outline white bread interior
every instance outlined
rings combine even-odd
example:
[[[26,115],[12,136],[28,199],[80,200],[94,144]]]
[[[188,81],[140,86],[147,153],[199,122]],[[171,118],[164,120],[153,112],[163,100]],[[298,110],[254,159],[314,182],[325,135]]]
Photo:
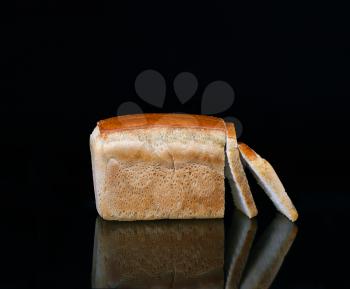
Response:
[[[142,222],[110,222],[98,217],[96,220],[94,245],[92,279],[92,288],[99,288],[197,288],[206,289],[222,288],[224,281],[223,265],[224,261],[224,226],[223,219],[199,220],[169,220]]]
[[[90,136],[90,146],[92,161],[94,186],[97,210],[101,217],[108,220],[128,220],[175,219],[202,218],[223,218],[225,203],[224,190],[225,133],[224,129],[209,129],[205,127],[173,127],[172,126],[149,126],[130,129],[117,130],[102,134],[98,125]]]
[[[251,218],[255,217],[258,213],[251,191],[240,159],[240,155],[237,141],[236,136],[235,128],[233,123],[226,123],[226,154],[228,166],[226,166],[226,175],[229,181],[233,198],[234,203],[237,208],[247,216]]]
[[[240,282],[250,251],[256,233],[257,227],[256,219],[251,220],[247,216],[243,215],[239,210],[235,210],[232,217],[232,222],[229,227],[225,227],[225,234],[228,234],[226,239],[227,243],[225,250],[225,254],[228,258],[228,266],[225,284],[225,288],[230,289],[238,289]]]
[[[277,209],[279,211],[287,217],[294,222],[298,217],[297,211],[285,190],[284,187],[275,171],[269,162],[264,159],[248,146],[243,143],[239,143],[239,149],[243,159],[246,164],[259,184],[263,189],[272,201]]]
[[[269,288],[276,276],[297,234],[297,226],[284,217],[279,212],[272,222],[258,241],[254,246],[248,260],[246,269],[240,287],[242,289],[265,289]]]

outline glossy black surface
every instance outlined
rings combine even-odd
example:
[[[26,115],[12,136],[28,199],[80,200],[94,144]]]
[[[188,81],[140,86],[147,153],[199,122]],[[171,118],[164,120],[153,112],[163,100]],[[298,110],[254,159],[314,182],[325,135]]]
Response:
[[[274,166],[299,212],[298,233],[270,288],[348,288],[349,228],[350,207],[349,182],[350,144],[348,133],[350,120],[349,107],[350,84],[349,19],[346,3],[311,1],[267,3],[263,1],[193,2],[171,4],[167,1],[156,3],[130,1],[123,5],[116,1],[77,1],[65,3],[50,1],[16,1],[16,13],[11,2],[3,1],[2,16],[0,75],[1,164],[0,168],[1,288],[90,288],[91,281],[96,214],[94,201],[88,138],[97,120],[115,115],[119,105],[126,101],[136,102],[146,112],[171,112],[200,113],[203,90],[211,81],[226,80],[236,92],[233,106],[218,116],[237,116],[243,124],[242,139]],[[155,108],[137,97],[134,85],[135,77],[144,69],[156,69],[165,76],[167,88],[164,108]],[[259,212],[252,251],[275,218],[275,209],[249,175]],[[184,105],[176,98],[172,87],[175,76],[184,70],[195,74],[198,80],[198,92]],[[232,209],[228,200],[224,227],[229,228]]]
[[[224,221],[225,237],[225,264],[222,277],[234,284],[230,267],[234,251],[238,249],[237,239],[251,244],[251,250],[243,249],[243,253],[250,253],[245,270],[241,274],[242,280],[249,284],[252,277],[251,272],[265,272],[270,269],[278,272],[275,277],[271,279],[271,288],[330,288],[335,285],[339,288],[348,288],[343,282],[346,275],[346,268],[347,248],[349,240],[347,235],[348,221],[348,213],[344,210],[333,211],[330,207],[321,209],[299,208],[300,218],[294,225],[278,214],[271,206],[261,207],[263,203],[257,197],[257,203],[260,209],[259,215],[255,220],[250,220],[233,210],[229,194],[226,201],[227,208]],[[56,209],[11,211],[4,211],[1,220],[3,252],[2,257],[3,269],[2,287],[47,287],[48,283],[51,288],[69,287],[90,288],[93,281],[92,273],[94,264],[93,251],[96,234],[97,215],[92,203],[87,206],[71,210],[60,211]],[[285,239],[288,230],[292,230],[292,236],[289,240],[290,250],[281,248],[281,240]],[[131,223],[124,223],[124,227],[135,226]],[[255,190],[254,194],[263,194],[261,190]],[[117,267],[108,269],[119,272]],[[249,233],[251,240],[246,240]],[[135,244],[125,249],[130,250]],[[154,224],[153,229],[158,228]],[[280,256],[276,259],[275,255]]]

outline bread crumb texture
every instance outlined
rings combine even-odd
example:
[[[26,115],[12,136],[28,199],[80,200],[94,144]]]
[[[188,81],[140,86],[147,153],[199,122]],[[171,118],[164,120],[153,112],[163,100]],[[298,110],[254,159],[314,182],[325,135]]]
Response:
[[[92,135],[91,146],[94,167],[99,169],[99,174],[94,173],[94,178],[97,210],[102,217],[109,220],[141,220],[164,219],[213,218],[222,218],[224,214],[224,161],[225,131],[194,128],[183,128],[153,127],[140,129],[116,131],[103,137],[98,133]]]

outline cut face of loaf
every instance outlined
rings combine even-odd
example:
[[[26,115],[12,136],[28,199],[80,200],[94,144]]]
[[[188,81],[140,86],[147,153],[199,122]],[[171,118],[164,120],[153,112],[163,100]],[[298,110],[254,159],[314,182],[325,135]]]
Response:
[[[210,220],[169,220],[142,222],[111,222],[105,221],[98,217],[96,221],[93,259],[92,282],[92,288],[200,288],[204,289],[215,288],[223,288],[224,278],[224,224],[222,219]]]
[[[141,114],[116,117],[100,121],[90,137],[90,145],[92,160],[94,186],[97,210],[104,219],[111,220],[187,219],[192,218],[222,218],[224,214],[224,169],[225,155],[224,151],[226,134],[224,121],[218,118],[199,115],[165,114]]]

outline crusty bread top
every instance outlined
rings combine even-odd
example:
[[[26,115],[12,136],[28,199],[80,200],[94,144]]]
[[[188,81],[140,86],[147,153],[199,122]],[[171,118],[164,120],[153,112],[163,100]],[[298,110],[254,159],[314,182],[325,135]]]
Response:
[[[250,147],[244,143],[239,142],[239,148],[242,153],[247,157],[249,161],[253,161],[259,158],[260,156],[253,150]]]
[[[225,131],[225,125],[223,120],[219,118],[204,115],[182,114],[162,114],[152,113],[150,114],[138,114],[119,116],[106,119],[98,122],[98,126],[101,134],[108,134],[117,130],[134,129],[146,128],[151,127],[174,127],[179,128],[183,127],[188,128],[194,128],[209,129]]]
[[[236,138],[237,140],[236,133],[236,132],[234,124],[230,122],[226,122],[226,124],[225,122],[227,130],[226,134],[227,132],[227,137],[231,139],[235,142],[235,147],[237,147],[237,143]]]

